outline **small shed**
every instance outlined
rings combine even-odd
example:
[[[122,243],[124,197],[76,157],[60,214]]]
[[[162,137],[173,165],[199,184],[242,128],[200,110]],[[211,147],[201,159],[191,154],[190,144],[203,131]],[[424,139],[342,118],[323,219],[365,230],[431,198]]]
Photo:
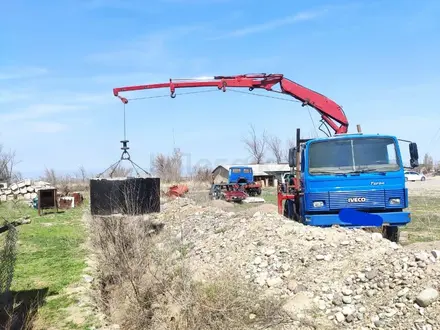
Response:
[[[217,166],[212,172],[213,183],[225,183],[228,181],[229,171],[230,167],[237,166],[247,166],[253,168],[254,180],[261,183],[263,187],[276,186],[281,179],[284,174],[290,171],[290,168],[288,164],[282,164],[271,163],[267,164],[222,164]]]

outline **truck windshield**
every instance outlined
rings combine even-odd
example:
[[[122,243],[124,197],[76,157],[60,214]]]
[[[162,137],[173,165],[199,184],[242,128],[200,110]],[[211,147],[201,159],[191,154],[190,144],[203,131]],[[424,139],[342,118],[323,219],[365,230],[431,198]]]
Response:
[[[360,138],[348,138],[314,142],[310,144],[308,153],[309,167],[309,173],[314,175],[343,174],[355,173],[378,172],[397,171],[401,168],[399,155],[398,155],[394,139],[382,137],[362,137]]]

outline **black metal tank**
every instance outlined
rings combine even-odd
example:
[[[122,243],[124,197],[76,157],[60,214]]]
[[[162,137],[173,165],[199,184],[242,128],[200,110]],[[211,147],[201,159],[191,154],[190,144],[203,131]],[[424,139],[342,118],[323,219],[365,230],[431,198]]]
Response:
[[[118,214],[137,215],[149,213],[160,212],[160,178],[96,178],[90,180],[90,203],[92,215],[107,215]]]

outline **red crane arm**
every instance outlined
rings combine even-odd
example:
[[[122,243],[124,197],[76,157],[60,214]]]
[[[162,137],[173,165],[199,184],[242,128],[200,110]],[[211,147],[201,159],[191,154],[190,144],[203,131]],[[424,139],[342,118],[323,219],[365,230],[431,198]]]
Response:
[[[348,127],[348,121],[342,108],[332,100],[321,94],[294,82],[286,78],[281,74],[244,74],[246,75],[226,76],[215,76],[208,80],[187,80],[171,79],[166,83],[162,83],[122,87],[113,89],[114,96],[119,97],[124,104],[128,103],[127,99],[119,95],[120,92],[136,91],[149,89],[170,88],[171,97],[175,98],[175,89],[180,88],[207,87],[216,87],[220,90],[226,91],[226,87],[246,87],[251,91],[256,88],[263,89],[274,92],[279,92],[272,89],[276,84],[280,84],[281,93],[289,95],[302,102],[303,106],[308,105],[312,107],[320,113],[322,120],[330,126],[334,130],[336,134],[347,133]]]

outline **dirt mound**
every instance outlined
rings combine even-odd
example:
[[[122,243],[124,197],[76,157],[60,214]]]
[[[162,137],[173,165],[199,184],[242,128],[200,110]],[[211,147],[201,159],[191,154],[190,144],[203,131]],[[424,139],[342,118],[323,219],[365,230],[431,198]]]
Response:
[[[254,213],[259,212],[262,214],[274,213],[278,213],[278,207],[272,204],[267,204],[265,203],[251,208],[247,210],[246,209],[246,214],[251,215],[249,216],[256,214]]]
[[[196,278],[208,280],[221,270],[233,267],[248,281],[261,290],[262,294],[274,295],[285,298],[285,309],[300,320],[307,313],[298,311],[304,308],[315,315],[316,320],[336,328],[359,329],[363,327],[403,329],[419,328],[432,329],[440,326],[440,304],[438,294],[440,287],[440,256],[430,251],[411,251],[382,238],[381,234],[354,229],[336,228],[325,229],[303,225],[289,220],[277,214],[277,206],[265,204],[240,212],[233,212],[234,206],[222,201],[215,201],[209,207],[200,208],[189,199],[185,207],[194,209],[194,213],[187,212],[177,222],[168,222],[163,235],[182,237],[189,247],[186,256]],[[174,201],[169,206],[169,210],[180,208],[179,202]]]
[[[303,225],[280,216],[275,206],[266,204],[248,208],[221,201],[200,203],[188,198],[178,198],[165,203],[160,213],[147,215],[148,221],[165,224],[155,238],[154,259],[161,259],[167,263],[162,272],[178,267],[178,271],[159,278],[172,281],[160,287],[172,288],[176,286],[177,274],[183,274],[181,269],[186,268],[185,279],[203,286],[184,285],[174,290],[170,297],[179,292],[193,292],[190,300],[178,301],[181,306],[200,306],[192,315],[211,315],[197,323],[211,329],[223,329],[228,319],[268,319],[260,303],[255,303],[257,296],[281,301],[276,310],[281,311],[290,318],[288,323],[269,328],[274,330],[313,329],[436,329],[440,327],[440,251],[421,249],[411,250],[384,239],[380,233],[373,233],[358,229],[332,228],[325,229]],[[143,320],[152,312],[154,329],[171,328],[167,321],[159,320],[157,315],[169,316],[168,306],[173,306],[175,301],[163,294],[159,294],[165,301],[154,300],[147,314],[142,306],[127,308]],[[218,315],[216,311],[221,310],[240,297],[246,296],[242,292],[238,295],[232,284],[217,286],[220,274],[231,274],[233,285],[245,282],[253,296],[235,308],[233,314]],[[144,261],[145,252],[152,251],[152,244],[145,247],[129,248],[130,253],[139,252],[138,258]],[[142,227],[125,236],[128,243],[143,231]],[[234,327],[229,323],[228,327],[232,329],[261,329],[254,324]],[[144,292],[153,292],[150,281],[146,281]],[[143,265],[138,272],[144,277],[147,268]],[[121,262],[111,260],[107,264],[113,267]],[[129,261],[129,269],[135,264],[143,264],[136,261]],[[206,322],[216,322],[216,327],[208,327]],[[116,274],[127,274],[124,270],[115,269]],[[185,310],[175,312],[182,316]],[[119,253],[112,254],[119,259]],[[117,225],[120,230],[126,227]]]
[[[212,200],[207,204],[213,207],[218,208],[224,210],[230,210],[234,209],[234,204],[221,200]]]

